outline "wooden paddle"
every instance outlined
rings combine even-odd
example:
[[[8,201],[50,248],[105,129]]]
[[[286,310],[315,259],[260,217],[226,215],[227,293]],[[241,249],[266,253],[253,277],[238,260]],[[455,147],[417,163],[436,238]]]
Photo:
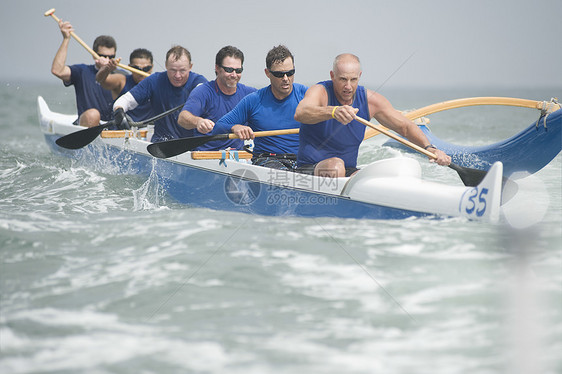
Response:
[[[360,117],[355,117],[356,120],[368,127],[374,129],[383,134],[433,159],[437,159],[437,156],[431,152],[407,140],[392,132],[385,127],[384,126],[372,123]],[[451,163],[449,167],[456,171],[459,175],[465,186],[477,186],[483,179],[487,173],[486,171],[464,167]]]
[[[150,144],[147,148],[148,152],[153,156],[159,158],[169,158],[192,150],[211,141],[220,140],[236,139],[239,137],[231,132],[227,134],[208,135],[185,138],[181,138]],[[275,130],[268,131],[254,132],[254,137],[261,137],[293,134],[297,134],[299,130],[297,127],[293,129]]]
[[[96,139],[102,132],[107,127],[114,125],[114,121],[108,121],[107,123],[71,133],[61,137],[55,141],[57,145],[64,148],[71,149],[78,149],[87,145]],[[132,126],[141,127],[151,122],[153,122],[166,116],[182,108],[184,104],[178,106],[146,120],[139,122],[134,122],[130,121],[128,125]]]
[[[191,158],[195,160],[216,160],[225,159],[229,160],[236,159],[234,160],[241,159],[251,159],[254,155],[243,150],[226,150],[224,151],[195,151],[191,152]]]
[[[560,104],[554,102],[540,101],[507,97],[474,97],[470,98],[464,98],[446,101],[429,105],[425,107],[404,113],[404,116],[411,120],[435,113],[451,109],[471,106],[490,105],[513,106],[549,111],[554,111],[561,108]],[[366,131],[364,139],[365,140],[379,134],[377,130],[371,128]]]
[[[73,32],[70,32],[71,36],[89,52],[96,60],[101,57],[93,50],[80,38]],[[148,77],[150,74],[145,72],[117,62],[117,66],[128,71]],[[54,13],[56,8],[52,8],[45,12],[43,16],[51,16],[59,24],[60,20]]]

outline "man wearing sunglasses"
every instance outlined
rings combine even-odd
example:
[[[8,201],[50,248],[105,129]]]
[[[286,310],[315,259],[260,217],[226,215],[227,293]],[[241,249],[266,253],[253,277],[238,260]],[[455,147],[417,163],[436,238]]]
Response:
[[[256,165],[285,170],[292,170],[295,166],[299,140],[298,134],[267,137],[254,137],[254,131],[262,131],[299,128],[301,124],[294,119],[294,112],[298,104],[305,94],[307,87],[294,82],[295,69],[293,56],[286,46],[280,45],[270,50],[266,57],[266,66],[265,73],[270,81],[270,85],[244,97],[234,109],[220,119],[215,126],[213,133],[221,133],[234,132],[240,139],[247,140],[254,139],[254,145],[252,163]]]
[[[177,45],[168,50],[165,63],[166,71],[154,73],[140,82],[128,92],[118,98],[113,105],[115,122],[120,124],[125,117],[125,113],[149,101],[153,112],[156,115],[167,111],[184,104],[194,88],[201,84],[206,83],[207,79],[201,75],[191,71],[193,65],[190,52],[184,47]],[[154,132],[151,141],[156,142],[192,136],[192,132],[177,125],[178,114],[175,112],[155,122]]]
[[[218,51],[215,58],[215,69],[216,79],[196,87],[189,96],[178,118],[178,124],[184,128],[193,131],[192,137],[209,133],[214,128],[215,122],[231,110],[247,95],[256,91],[256,89],[239,83],[243,71],[244,53],[234,46],[225,46]],[[241,149],[244,141],[238,139],[211,141],[197,148],[196,150],[214,151],[228,148]]]
[[[95,64],[91,65],[84,64],[66,65],[67,53],[73,27],[69,22],[64,22],[61,20],[59,24],[63,40],[54,58],[51,70],[52,74],[61,79],[66,87],[70,86],[74,86],[76,99],[76,103],[78,114],[78,120],[74,123],[82,126],[91,127],[99,125],[100,120],[107,121],[111,119],[113,98],[110,91],[103,89],[96,81],[95,76],[102,60],[106,61],[110,58],[114,58],[116,51],[116,41],[110,36],[103,35],[96,38],[92,49],[100,56],[100,60],[95,60]]]
[[[389,101],[382,95],[359,85],[359,79],[362,73],[359,58],[351,54],[342,54],[336,57],[330,75],[331,79],[312,86],[298,106],[294,117],[303,124],[300,129],[300,144],[297,161],[297,171],[308,174],[327,177],[339,177],[350,176],[358,170],[356,166],[359,146],[364,138],[366,126],[355,120],[356,116],[368,120],[374,117],[377,121],[407,138],[412,142],[432,152],[438,157],[436,162],[441,165],[449,165],[451,158],[431,144],[423,133],[415,124],[393,108]]]
[[[112,74],[116,69],[118,62],[116,59],[100,59],[100,68],[96,75],[96,79],[103,88],[111,91],[113,101],[130,90],[146,77],[138,73],[124,74],[120,72]],[[130,55],[129,62],[129,66],[147,73],[152,73],[153,63],[153,55],[148,49],[139,48],[134,50]],[[149,101],[131,110],[127,113],[133,121],[138,122],[153,116]]]

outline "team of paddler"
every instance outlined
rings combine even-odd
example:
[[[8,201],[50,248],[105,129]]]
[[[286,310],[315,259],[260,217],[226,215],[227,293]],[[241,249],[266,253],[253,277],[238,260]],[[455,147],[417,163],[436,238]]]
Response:
[[[166,53],[165,72],[153,72],[153,57],[150,51],[138,48],[131,53],[128,65],[123,65],[116,57],[117,46],[113,37],[103,35],[96,38],[92,50],[77,37],[71,24],[57,18],[53,9],[44,14],[54,18],[58,23],[63,39],[52,63],[52,73],[63,81],[66,86],[74,85],[78,112],[77,125],[88,127],[98,126],[101,121],[114,121],[116,128],[127,128],[129,120],[138,121],[166,111],[183,104],[182,112],[168,115],[156,122],[151,142],[162,142],[174,139],[234,132],[236,139],[218,140],[203,144],[197,150],[243,149],[245,140],[253,140],[252,161],[257,165],[328,177],[350,176],[357,171],[358,148],[364,138],[366,125],[387,132],[386,127],[408,139],[410,143],[440,165],[450,165],[451,158],[431,144],[418,126],[391,105],[383,95],[359,85],[362,70],[359,58],[353,54],[343,53],[335,57],[329,79],[309,87],[294,82],[295,70],[294,56],[285,45],[277,45],[267,53],[264,72],[271,84],[259,90],[240,83],[243,71],[244,53],[231,45],[220,48],[215,59],[215,79],[209,81],[202,75],[192,71],[192,60],[190,52],[182,46],[174,46]],[[94,56],[94,64],[66,65],[67,49],[72,36]],[[292,134],[273,136],[254,136],[262,131],[296,129]],[[370,121],[373,117],[384,126],[374,125]],[[129,70],[133,74],[127,74],[118,68]]]

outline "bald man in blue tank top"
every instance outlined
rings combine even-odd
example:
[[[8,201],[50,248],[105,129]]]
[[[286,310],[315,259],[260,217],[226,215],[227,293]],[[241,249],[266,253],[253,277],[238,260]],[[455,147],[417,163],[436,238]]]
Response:
[[[428,150],[437,156],[436,162],[440,165],[449,165],[452,159],[443,152],[435,148],[417,126],[393,107],[387,99],[382,95],[359,85],[359,80],[362,72],[359,58],[351,54],[341,54],[336,57],[330,74],[331,80],[318,83],[308,89],[304,97],[297,107],[294,118],[302,124],[300,128],[300,142],[297,157],[297,171],[308,174],[327,177],[340,177],[349,176],[356,172],[358,149],[364,137],[366,127],[354,118],[361,117],[368,120],[372,118],[416,144]]]

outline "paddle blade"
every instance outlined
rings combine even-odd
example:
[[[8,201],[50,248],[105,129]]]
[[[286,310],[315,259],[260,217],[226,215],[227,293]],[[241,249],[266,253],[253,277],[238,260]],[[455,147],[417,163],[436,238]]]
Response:
[[[229,134],[220,134],[218,135],[202,136],[176,139],[150,144],[147,148],[148,152],[153,156],[159,158],[166,158],[173,157],[194,149],[208,142],[215,140],[224,140],[229,139]]]
[[[78,149],[83,147],[89,144],[97,138],[101,133],[103,129],[111,125],[110,123],[97,126],[88,128],[63,136],[54,142],[59,146],[68,149]]]
[[[479,185],[486,175],[488,171],[486,171],[464,167],[452,163],[448,166],[457,172],[463,182],[465,186],[473,187]]]

